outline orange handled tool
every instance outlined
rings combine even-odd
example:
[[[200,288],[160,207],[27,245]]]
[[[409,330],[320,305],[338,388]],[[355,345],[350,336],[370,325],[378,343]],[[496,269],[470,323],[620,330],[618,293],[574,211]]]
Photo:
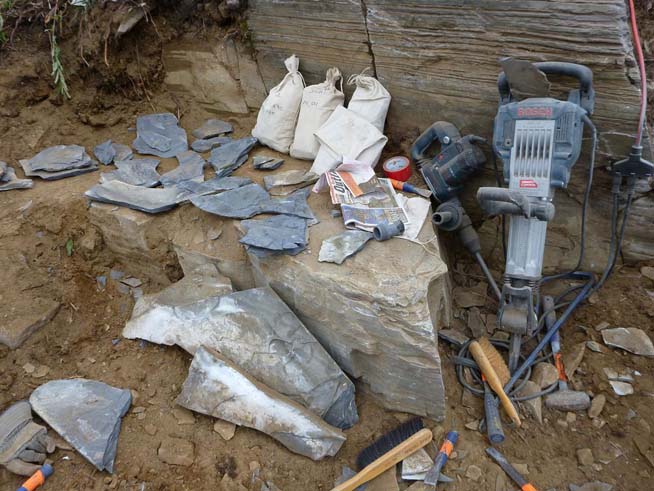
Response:
[[[17,491],[33,491],[44,483],[47,478],[53,474],[54,470],[52,466],[48,464],[45,464],[37,471],[26,481],[23,484]]]

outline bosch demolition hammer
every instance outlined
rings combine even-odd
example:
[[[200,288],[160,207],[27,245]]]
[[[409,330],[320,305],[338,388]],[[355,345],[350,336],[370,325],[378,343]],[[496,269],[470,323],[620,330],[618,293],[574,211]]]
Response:
[[[412,148],[412,156],[439,205],[432,217],[434,224],[445,231],[458,231],[463,243],[480,264],[499,301],[498,320],[499,328],[511,334],[509,367],[512,372],[518,364],[522,336],[532,336],[538,327],[539,285],[541,278],[547,224],[554,216],[555,208],[552,202],[555,190],[565,188],[569,182],[571,169],[580,155],[584,123],[592,125],[588,117],[593,112],[594,96],[591,69],[575,63],[534,63],[542,73],[575,77],[580,87],[570,91],[566,101],[549,98],[531,98],[520,101],[514,100],[506,77],[503,72],[498,79],[500,102],[494,126],[493,149],[503,163],[503,182],[509,187],[483,187],[478,190],[477,198],[482,208],[491,216],[503,215],[509,218],[509,230],[505,272],[501,289],[497,286],[480,254],[479,238],[457,196],[466,180],[485,165],[485,157],[478,144],[486,141],[480,137],[472,135],[462,137],[452,123],[436,122],[418,138]],[[441,144],[440,152],[433,158],[426,157],[426,151],[435,141]]]
[[[541,73],[575,78],[578,87],[568,92],[567,101],[547,97],[533,97],[518,101],[512,95],[509,81],[503,72],[499,75],[498,86],[500,98],[498,112],[495,118],[492,146],[493,156],[499,156],[503,164],[502,178],[498,177],[498,187],[483,187],[478,190],[477,198],[481,206],[490,216],[509,217],[509,235],[505,253],[505,272],[500,290],[480,254],[479,238],[457,196],[465,181],[484,166],[485,158],[477,144],[486,141],[474,135],[462,137],[454,126],[445,122],[436,122],[415,141],[411,153],[438,205],[431,219],[436,226],[447,231],[457,231],[466,247],[479,263],[499,301],[498,328],[510,334],[509,351],[509,366],[511,377],[504,387],[506,393],[516,398],[520,377],[528,378],[531,367],[550,343],[559,372],[558,330],[578,305],[601,286],[611,273],[619,254],[637,179],[654,175],[654,165],[642,158],[642,142],[646,97],[642,99],[638,134],[629,157],[613,165],[611,235],[608,262],[598,282],[591,273],[579,271],[583,261],[586,213],[592,184],[597,133],[589,117],[594,109],[594,94],[591,70],[584,66],[570,63],[545,62],[533,64]],[[571,169],[579,157],[585,125],[592,131],[592,148],[581,219],[581,250],[577,266],[569,272],[543,278],[542,271],[547,225],[555,213],[553,199],[556,189],[565,189],[569,183]],[[555,384],[532,397],[550,394],[559,387],[558,409],[572,402],[578,409],[590,403],[587,395],[582,399],[566,389],[564,384]],[[556,298],[544,296],[541,307],[540,286],[547,281],[564,278],[578,282]],[[466,358],[468,345],[463,345],[456,360],[459,381],[475,394],[484,396],[484,391],[474,388],[465,381],[459,368],[475,364]],[[533,337],[546,328],[530,355],[521,358],[522,339]],[[627,178],[627,197],[621,225],[618,224],[619,200],[623,178]],[[499,425],[488,432],[494,444],[501,442],[504,438],[498,418],[490,418]],[[433,158],[426,155],[433,143],[440,143],[440,152]],[[554,311],[565,306],[565,311],[557,318]],[[644,72],[641,68],[642,89],[645,94]],[[577,296],[569,301],[561,301],[574,292]]]

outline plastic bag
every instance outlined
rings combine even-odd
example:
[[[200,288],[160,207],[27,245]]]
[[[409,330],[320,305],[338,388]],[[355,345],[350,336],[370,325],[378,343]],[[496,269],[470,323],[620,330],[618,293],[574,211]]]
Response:
[[[304,87],[304,80],[298,70],[299,66],[299,60],[295,54],[284,61],[288,73],[277,86],[270,90],[259,111],[256,124],[252,132],[252,136],[258,139],[260,143],[282,153],[288,153],[293,140]]]
[[[336,108],[343,105],[345,97],[342,88],[342,78],[340,70],[333,66],[326,72],[326,80],[322,83],[306,87],[303,92],[302,101],[293,143],[290,148],[290,155],[296,158],[311,160],[315,158],[320,147],[320,143],[314,134],[329,118]],[[341,80],[341,90],[336,87],[337,80]]]
[[[365,74],[365,70],[360,74],[351,76],[348,81],[348,85],[356,84],[356,88],[348,105],[348,109],[362,117],[374,125],[383,134],[386,117],[391,100],[391,95],[382,85],[378,80],[371,76]]]
[[[334,111],[328,120],[315,134],[321,145],[310,171],[318,175],[322,174],[337,167],[345,159],[354,159],[374,167],[379,160],[382,150],[388,139],[373,125],[358,115],[340,105]]]

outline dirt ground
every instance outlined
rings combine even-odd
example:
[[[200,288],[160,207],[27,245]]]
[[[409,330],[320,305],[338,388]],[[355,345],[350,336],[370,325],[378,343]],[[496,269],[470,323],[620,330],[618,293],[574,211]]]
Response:
[[[51,379],[83,377],[133,390],[134,403],[122,423],[114,476],[98,472],[75,451],[58,449],[51,457],[56,471],[44,490],[188,490],[200,488],[261,490],[261,480],[270,481],[283,491],[330,490],[343,465],[354,467],[357,452],[409,416],[384,410],[362,390],[356,394],[361,423],[346,432],[348,439],[337,456],[317,463],[293,454],[267,436],[245,428],[238,428],[233,439],[225,442],[213,429],[213,419],[196,414],[192,423],[179,418],[174,401],[187,374],[191,357],[180,349],[123,339],[120,335],[135,302],[112,281],[101,291],[95,277],[116,269],[129,273],[138,269],[111,254],[89,221],[85,191],[98,181],[98,172],[50,183],[35,179],[34,189],[0,193],[0,323],[48,299],[62,304],[54,318],[15,351],[0,346],[0,409],[29,396],[36,387]],[[180,109],[182,126],[191,131],[209,117],[217,117],[189,101],[180,101],[160,87],[161,67],[156,61],[143,63],[140,73],[118,61],[112,70],[75,67],[71,88],[73,100],[61,102],[48,85],[47,46],[35,26],[19,30],[13,48],[0,56],[0,135],[0,158],[19,170],[18,161],[54,144],[78,144],[90,149],[109,138],[126,144],[132,142],[136,115]],[[615,490],[646,489],[654,472],[654,412],[654,366],[649,359],[606,348],[601,354],[587,350],[572,385],[608,398],[600,419],[606,423],[600,427],[582,412],[573,421],[565,414],[543,408],[544,424],[528,418],[520,430],[506,428],[507,440],[500,449],[514,463],[526,464],[530,481],[540,489],[568,490],[568,485],[597,480],[613,484]],[[448,430],[457,429],[461,434],[455,453],[445,470],[456,482],[442,487],[459,491],[517,489],[484,454],[487,443],[483,434],[463,426],[482,417],[481,399],[470,402],[455,378],[452,349],[442,342],[441,353],[448,400],[446,422],[425,421],[439,439]],[[577,311],[561,332],[565,352],[588,340],[602,341],[595,326],[604,320],[614,327],[638,327],[654,337],[654,281],[639,274],[639,266],[620,267],[596,297]],[[192,441],[196,456],[191,467],[171,466],[160,461],[156,453],[163,438],[170,436]],[[478,271],[455,242],[448,242],[455,284],[468,286],[480,280]],[[602,371],[603,367],[637,370],[634,396],[615,396]],[[162,36],[167,43],[175,34],[159,19],[159,33],[144,31],[143,53],[156,52]],[[248,134],[256,116],[217,115],[235,124],[236,137]],[[0,490],[16,489],[23,480],[0,469]],[[591,448],[595,463],[580,466],[576,450]],[[234,175],[247,175],[260,181],[247,164]],[[144,292],[155,292],[164,285],[146,281]],[[489,298],[481,313],[493,314],[497,307]],[[181,277],[178,266],[167,271],[170,282]],[[456,311],[455,327],[465,328],[462,311]],[[174,159],[165,159],[160,169],[169,170],[175,166]],[[66,242],[72,238],[75,249],[71,257],[66,254]],[[469,466],[478,466],[482,475],[475,480]],[[28,375],[24,367],[31,363],[37,370]],[[122,60],[120,53],[111,52],[112,60]],[[204,35],[216,37],[221,31],[215,29]],[[411,483],[403,482],[398,487],[403,490]]]

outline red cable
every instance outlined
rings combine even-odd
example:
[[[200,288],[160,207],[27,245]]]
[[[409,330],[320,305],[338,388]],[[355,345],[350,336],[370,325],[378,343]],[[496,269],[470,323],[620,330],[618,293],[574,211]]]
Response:
[[[641,83],[640,108],[638,131],[635,142],[635,146],[641,146],[642,137],[646,115],[647,97],[647,87],[645,66],[643,53],[636,18],[636,14],[633,0],[629,0],[631,26],[634,45],[636,52],[640,75]]]

